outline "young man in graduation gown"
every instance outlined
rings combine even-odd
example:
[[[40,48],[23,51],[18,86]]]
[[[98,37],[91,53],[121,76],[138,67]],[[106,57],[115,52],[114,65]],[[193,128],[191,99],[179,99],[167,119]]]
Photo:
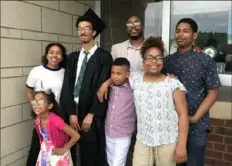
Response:
[[[111,71],[112,57],[110,53],[100,48],[94,43],[94,39],[106,26],[96,14],[90,9],[85,14],[77,19],[76,25],[78,36],[82,44],[82,50],[71,53],[68,57],[68,62],[64,77],[64,81],[60,101],[61,109],[67,114],[67,119],[72,127],[78,130],[81,135],[80,144],[81,166],[106,166],[105,145],[105,137],[104,124],[107,107],[107,101],[100,103],[97,97],[97,92],[102,83],[107,80],[110,76]],[[72,156],[74,161],[74,165],[77,166],[75,147],[72,151]]]

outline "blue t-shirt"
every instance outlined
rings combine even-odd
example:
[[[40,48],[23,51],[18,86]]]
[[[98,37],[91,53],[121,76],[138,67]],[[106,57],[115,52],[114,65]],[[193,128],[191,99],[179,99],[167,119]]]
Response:
[[[216,64],[214,60],[209,56],[203,53],[196,53],[191,49],[182,55],[178,51],[173,54],[168,56],[165,60],[165,72],[176,75],[180,81],[185,87],[187,91],[186,98],[187,98],[189,114],[191,116],[193,116],[206,96],[207,94],[207,90],[210,89],[219,88],[221,85],[217,71]],[[190,124],[190,129],[188,130],[192,133],[200,131],[210,130],[209,111],[195,124]]]

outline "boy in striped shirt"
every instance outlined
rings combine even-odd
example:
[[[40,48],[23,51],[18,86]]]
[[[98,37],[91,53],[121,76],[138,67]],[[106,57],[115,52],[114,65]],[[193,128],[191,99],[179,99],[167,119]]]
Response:
[[[134,103],[133,92],[128,82],[128,80],[130,73],[130,65],[129,61],[125,58],[116,58],[112,64],[111,77],[113,84],[109,87],[110,93],[109,97],[107,114],[105,122],[106,146],[107,159],[109,166],[125,166],[126,164],[127,154],[130,147],[132,134],[135,130],[135,126],[136,116],[135,107]]]

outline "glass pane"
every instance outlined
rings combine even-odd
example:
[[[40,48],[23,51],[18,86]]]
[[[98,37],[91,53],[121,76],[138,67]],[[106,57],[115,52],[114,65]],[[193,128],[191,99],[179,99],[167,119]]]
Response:
[[[168,48],[169,50],[169,40],[170,22],[170,1],[155,1],[157,2],[153,2],[147,3],[147,4],[145,12],[145,38],[146,38],[150,36],[161,37],[164,43],[165,49],[165,56],[167,53]]]
[[[162,37],[162,15],[163,9],[162,11],[163,4],[162,6],[163,2],[154,2],[152,3],[148,3],[145,12],[145,37],[153,36]]]
[[[175,27],[177,22],[182,18],[190,18],[194,19],[197,23],[199,28],[198,29],[198,38],[195,42],[197,46],[198,46],[214,58],[217,63],[218,71],[219,73],[223,73],[232,74],[232,29],[231,25],[232,23],[232,1],[173,1],[171,4],[171,20],[170,43],[170,53],[175,52],[177,47],[174,38]]]

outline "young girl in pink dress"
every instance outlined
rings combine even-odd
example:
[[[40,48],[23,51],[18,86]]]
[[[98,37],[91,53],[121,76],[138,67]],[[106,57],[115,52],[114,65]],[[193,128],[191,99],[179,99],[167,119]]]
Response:
[[[58,105],[55,99],[55,95],[49,90],[45,90],[44,89],[35,92],[34,96],[34,100],[31,101],[34,113],[36,114],[35,124],[35,128],[40,139],[41,147],[39,155],[35,166],[74,166],[71,158],[70,149],[80,138],[80,135],[73,129],[66,124],[65,123],[62,118],[57,115],[59,110]],[[69,141],[69,137],[71,138]]]

